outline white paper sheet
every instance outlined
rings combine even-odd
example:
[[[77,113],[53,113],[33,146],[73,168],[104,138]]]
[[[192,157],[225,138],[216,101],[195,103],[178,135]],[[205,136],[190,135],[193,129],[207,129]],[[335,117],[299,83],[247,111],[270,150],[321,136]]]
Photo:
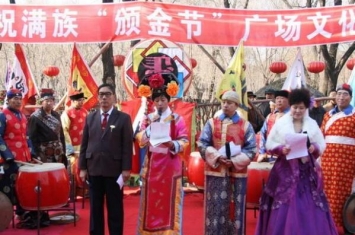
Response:
[[[299,133],[289,133],[285,135],[285,139],[286,143],[290,146],[290,150],[291,149],[289,153],[286,157],[287,160],[308,156],[307,143],[307,134]]]
[[[157,122],[153,122],[150,126],[151,130],[150,131],[150,144],[153,146],[157,146],[160,144],[171,141],[170,132],[170,124],[163,123]]]
[[[118,185],[119,185],[121,190],[122,190],[122,188],[124,184],[123,177],[121,173],[120,175],[117,180],[118,181],[116,181]]]
[[[231,156],[234,156],[240,153],[241,151],[241,147],[240,145],[236,145],[232,142],[229,143],[230,147]],[[226,156],[227,156],[226,151],[225,145],[223,145],[218,151],[221,155]]]

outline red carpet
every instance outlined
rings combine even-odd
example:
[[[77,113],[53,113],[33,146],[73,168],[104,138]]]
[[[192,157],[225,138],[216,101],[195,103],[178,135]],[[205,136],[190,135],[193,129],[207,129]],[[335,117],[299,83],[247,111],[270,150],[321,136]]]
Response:
[[[203,235],[203,194],[198,192],[192,193],[185,193],[184,201],[183,222],[183,235]],[[89,235],[89,201],[85,201],[85,208],[81,210],[81,201],[76,202],[77,213],[80,217],[75,227],[73,223],[60,225],[54,224],[40,230],[41,235]],[[126,195],[124,199],[125,209],[125,220],[124,235],[136,235],[136,230],[139,206],[139,195],[132,194],[130,195]],[[10,228],[0,233],[2,235],[36,235],[38,230],[19,229],[13,228],[10,224]],[[256,223],[256,219],[254,216],[254,210],[247,210],[247,222],[246,235],[253,235]],[[105,234],[108,234],[107,229]]]

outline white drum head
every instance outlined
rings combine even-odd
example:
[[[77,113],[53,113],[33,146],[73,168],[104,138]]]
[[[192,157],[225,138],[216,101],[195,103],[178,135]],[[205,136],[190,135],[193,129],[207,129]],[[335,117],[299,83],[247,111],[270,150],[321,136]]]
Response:
[[[41,164],[25,165],[24,165],[19,168],[19,172],[46,172],[51,171],[64,169],[65,168],[64,164],[60,163],[45,163]]]
[[[201,156],[199,152],[195,151],[196,152],[191,152],[190,155],[190,157],[197,158],[201,158]]]
[[[266,162],[251,162],[249,166],[248,165],[248,169],[252,169],[267,170],[271,170],[271,169],[273,166],[273,164]]]

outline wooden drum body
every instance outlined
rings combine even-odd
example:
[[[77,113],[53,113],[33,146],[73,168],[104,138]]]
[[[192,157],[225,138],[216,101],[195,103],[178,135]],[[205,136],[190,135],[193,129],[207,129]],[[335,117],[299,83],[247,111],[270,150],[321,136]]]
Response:
[[[270,171],[273,165],[269,163],[265,162],[259,163],[255,162],[251,162],[251,163],[248,167],[248,171],[247,187],[247,191],[246,200],[249,205],[254,205],[252,206],[258,207],[260,198],[263,190],[263,187],[269,177]]]
[[[194,185],[199,189],[203,190],[204,188],[204,180],[205,176],[204,169],[204,161],[201,157],[199,152],[192,152],[191,151],[190,156],[188,163],[188,167],[187,172],[189,183]]]
[[[40,165],[30,166],[26,165],[19,168],[18,178],[16,184],[16,191],[19,202],[22,207],[27,210],[37,210],[39,206],[39,210],[46,210],[55,209],[64,206],[68,202],[70,186],[68,174],[63,164],[61,163],[44,163]]]

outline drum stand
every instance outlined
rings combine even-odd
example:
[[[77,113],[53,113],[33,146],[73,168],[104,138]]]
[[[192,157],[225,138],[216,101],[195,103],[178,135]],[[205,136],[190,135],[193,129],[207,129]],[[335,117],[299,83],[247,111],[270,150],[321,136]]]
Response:
[[[41,201],[41,197],[39,192],[41,191],[41,182],[39,179],[37,182],[37,186],[35,189],[35,190],[37,194],[37,235],[40,235],[40,221],[41,207],[40,209]],[[75,199],[71,198],[71,195],[69,195],[69,202],[67,203],[73,203],[73,206],[71,207],[69,206],[68,208],[64,207],[57,208],[53,209],[45,210],[48,211],[73,211],[74,221],[74,226],[76,226],[76,206]],[[71,178],[70,187],[71,191],[75,186],[75,180],[73,175],[69,178]]]

